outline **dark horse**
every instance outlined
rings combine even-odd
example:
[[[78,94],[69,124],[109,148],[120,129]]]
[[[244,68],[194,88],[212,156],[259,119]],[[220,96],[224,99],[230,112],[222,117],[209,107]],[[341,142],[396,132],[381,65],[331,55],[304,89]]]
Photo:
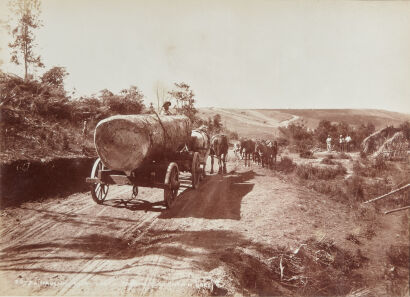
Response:
[[[226,173],[226,159],[228,151],[229,145],[227,136],[222,134],[216,134],[218,135],[214,135],[211,139],[210,149],[211,163],[211,175],[213,172],[214,157],[218,158],[219,168],[218,173]]]
[[[277,143],[275,140],[274,142],[268,141],[261,141],[256,143],[255,152],[259,155],[261,163],[262,163],[262,167],[265,167],[272,168],[274,164],[276,164],[277,147]]]
[[[255,143],[253,140],[249,139],[245,140],[241,143],[241,155],[243,151],[245,155],[244,160],[245,158],[245,166],[250,166],[250,160],[251,158],[254,159],[255,147]]]
[[[264,141],[257,141],[255,145],[255,155],[257,158],[257,163],[262,165],[262,167],[269,167],[270,155],[270,149],[266,144]]]
[[[273,144],[272,142],[268,143],[268,147],[270,147],[271,153],[271,163],[276,166],[276,162],[278,150],[278,146],[277,141],[273,141]]]

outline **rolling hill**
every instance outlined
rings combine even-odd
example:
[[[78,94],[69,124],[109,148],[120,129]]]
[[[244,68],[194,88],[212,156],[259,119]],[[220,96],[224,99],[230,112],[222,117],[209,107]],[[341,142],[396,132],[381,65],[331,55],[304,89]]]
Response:
[[[272,136],[277,137],[279,134],[278,127],[285,126],[292,122],[296,123],[302,121],[308,128],[315,129],[321,120],[328,120],[332,122],[345,122],[350,125],[357,126],[364,124],[371,123],[375,125],[376,129],[380,129],[390,125],[398,126],[405,121],[410,121],[410,114],[401,113],[381,110],[367,109],[233,109],[209,107],[209,108],[199,108],[199,117],[206,119],[220,113],[222,119],[223,125],[230,130],[238,132],[241,136],[262,138]]]

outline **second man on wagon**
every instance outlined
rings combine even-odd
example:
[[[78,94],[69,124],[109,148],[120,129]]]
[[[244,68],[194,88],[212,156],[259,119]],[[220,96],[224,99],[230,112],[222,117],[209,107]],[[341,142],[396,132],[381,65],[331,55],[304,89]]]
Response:
[[[171,102],[170,101],[166,101],[163,105],[161,111],[160,110],[160,115],[174,115],[169,109],[171,105]]]

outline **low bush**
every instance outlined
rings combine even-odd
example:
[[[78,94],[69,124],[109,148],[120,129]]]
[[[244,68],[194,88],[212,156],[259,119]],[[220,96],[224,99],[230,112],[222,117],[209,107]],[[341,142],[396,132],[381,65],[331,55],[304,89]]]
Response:
[[[346,180],[345,184],[346,192],[349,198],[349,200],[358,201],[364,201],[365,194],[364,187],[364,183],[363,179],[358,176],[355,176],[355,175],[350,178]]]
[[[303,179],[314,180],[318,179],[323,180],[328,180],[336,178],[337,176],[346,174],[346,168],[339,164],[336,168],[325,168],[315,167],[311,165],[298,165],[296,169],[296,175],[301,178]]]
[[[323,164],[330,165],[336,165],[336,164],[333,160],[333,156],[331,155],[327,155],[326,157],[322,159],[321,163]]]
[[[386,253],[391,264],[395,266],[407,268],[409,267],[409,245],[392,245],[388,251]]]
[[[283,147],[289,145],[289,143],[288,139],[287,139],[283,137],[278,137],[276,140],[278,144],[278,146],[282,146]]]
[[[353,164],[353,171],[356,175],[366,177],[374,177],[381,176],[388,168],[388,166],[386,162],[382,156],[378,156],[375,160],[371,160],[366,159],[361,161],[363,162],[357,161],[356,160]]]
[[[276,169],[276,170],[287,173],[292,172],[296,166],[292,159],[286,156],[285,156],[281,158],[280,162],[277,162],[275,167]]]
[[[376,170],[381,171],[385,170],[387,169],[387,165],[385,159],[384,160],[383,156],[379,155],[379,157],[378,155],[374,161],[373,166]]]
[[[314,190],[319,193],[326,195],[333,199],[342,203],[346,203],[351,206],[358,205],[356,204],[365,200],[365,187],[364,183],[362,179],[358,177],[352,177],[346,180],[342,181],[339,179],[334,179],[330,178],[336,173],[330,174],[329,175],[328,171],[322,171],[322,176],[308,172],[304,167],[302,176],[303,184],[309,188]],[[297,171],[298,177],[302,172],[299,165]]]
[[[313,157],[313,152],[312,152],[309,150],[303,150],[305,151],[301,151],[299,154],[300,157],[302,158],[311,159],[315,159],[314,155]]]
[[[109,96],[111,97],[104,98],[104,103],[109,109],[113,114],[137,114],[141,113],[142,109],[142,106],[139,102],[117,96]]]
[[[399,128],[403,133],[407,140],[410,140],[410,123],[409,121],[405,121],[407,122],[402,123]]]
[[[352,159],[351,156],[350,156],[347,154],[343,152],[341,153],[339,153],[337,157],[337,158],[342,159],[346,159],[350,160]]]
[[[355,174],[359,176],[368,176],[369,174],[369,172],[365,169],[367,168],[358,161],[355,161],[353,164],[353,170],[354,174]]]
[[[336,197],[338,201],[339,200],[341,199],[344,200],[345,198],[345,194],[342,187],[339,183],[326,181],[324,180],[314,180],[316,181],[311,181],[307,184],[308,188],[310,188],[321,194],[329,195],[331,197]]]

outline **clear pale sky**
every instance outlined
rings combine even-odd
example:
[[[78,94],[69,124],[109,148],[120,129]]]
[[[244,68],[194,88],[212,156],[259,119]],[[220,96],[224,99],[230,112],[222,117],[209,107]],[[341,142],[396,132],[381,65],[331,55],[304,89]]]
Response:
[[[78,95],[90,95],[106,88],[116,92],[131,85],[137,85],[146,96],[145,103],[156,101],[155,91],[158,84],[171,88],[173,83],[183,81],[191,85],[196,95],[198,106],[209,106],[239,108],[375,108],[410,113],[410,2],[389,1],[212,1],[185,0],[181,1],[43,0],[41,17],[45,25],[37,33],[38,49],[47,67],[65,66],[70,74],[66,82],[68,89],[76,88]],[[4,31],[0,35],[1,45],[0,58],[3,62],[1,68],[6,71],[22,74],[21,69],[8,64],[7,36]],[[7,15],[6,0],[0,0],[0,17],[4,20]]]

